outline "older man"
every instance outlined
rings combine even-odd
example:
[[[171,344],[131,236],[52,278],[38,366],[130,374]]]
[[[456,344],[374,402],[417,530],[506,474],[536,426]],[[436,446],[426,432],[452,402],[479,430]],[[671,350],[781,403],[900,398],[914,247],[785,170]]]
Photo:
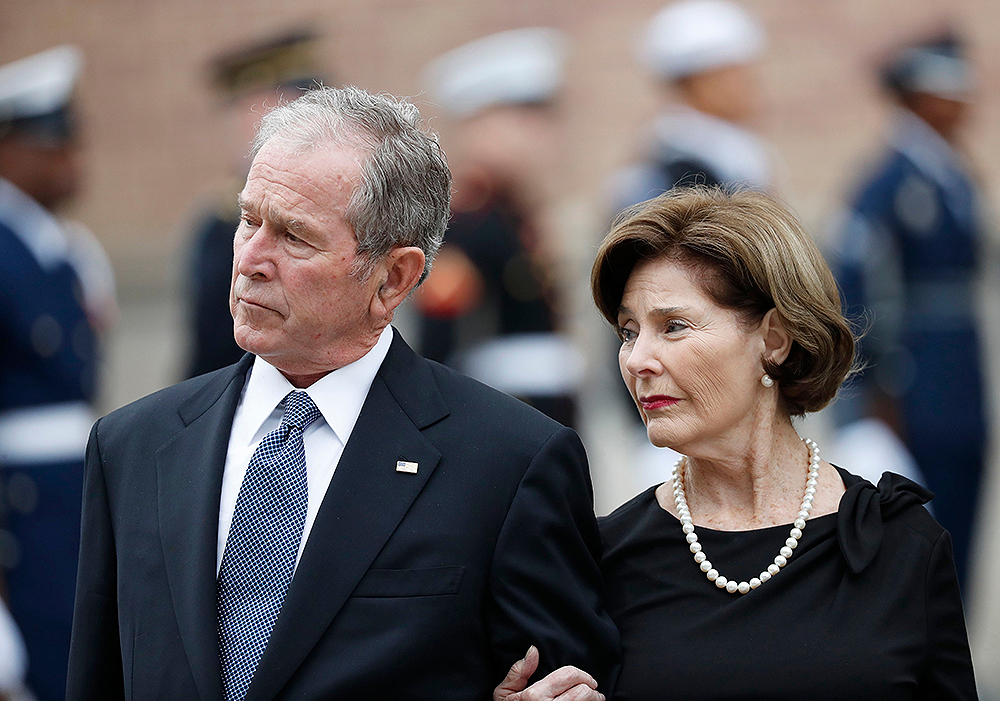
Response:
[[[600,684],[614,683],[618,636],[601,607],[597,533],[585,456],[576,435],[522,404],[415,355],[389,324],[397,307],[424,276],[447,224],[450,175],[435,139],[423,130],[415,107],[355,89],[323,88],[267,114],[257,137],[255,158],[239,200],[243,217],[236,235],[231,303],[237,342],[249,352],[239,364],[161,391],[109,415],[94,426],[88,452],[83,541],[68,695],[69,699],[483,699],[530,644],[538,645],[545,670],[570,662],[596,670]]]

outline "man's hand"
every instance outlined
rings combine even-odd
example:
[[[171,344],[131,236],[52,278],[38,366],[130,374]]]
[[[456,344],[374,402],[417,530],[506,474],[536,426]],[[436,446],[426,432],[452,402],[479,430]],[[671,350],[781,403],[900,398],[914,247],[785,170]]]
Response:
[[[528,687],[528,681],[533,673],[537,670],[539,662],[539,651],[532,645],[528,650],[524,658],[514,663],[504,680],[495,688],[492,701],[605,701],[605,696],[597,691],[597,682],[587,673],[575,667],[565,666],[551,673],[543,679]]]

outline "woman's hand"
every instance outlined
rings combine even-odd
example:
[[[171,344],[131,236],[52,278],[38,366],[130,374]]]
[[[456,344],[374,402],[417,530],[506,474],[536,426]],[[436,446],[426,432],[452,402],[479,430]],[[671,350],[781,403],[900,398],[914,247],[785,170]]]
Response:
[[[528,680],[537,669],[539,662],[539,654],[536,646],[531,646],[523,659],[514,663],[504,680],[494,690],[493,701],[605,701],[605,696],[597,691],[597,682],[587,673],[575,667],[566,666],[554,671],[529,687]]]

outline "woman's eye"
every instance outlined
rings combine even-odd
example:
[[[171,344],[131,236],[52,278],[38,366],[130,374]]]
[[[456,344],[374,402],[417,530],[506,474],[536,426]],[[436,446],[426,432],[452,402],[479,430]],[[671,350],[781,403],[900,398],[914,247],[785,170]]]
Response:
[[[676,321],[672,321],[665,324],[665,329],[667,333],[674,333],[682,331],[686,329],[687,325],[681,322]]]
[[[627,343],[632,341],[636,338],[637,334],[636,332],[630,329],[622,327],[618,327],[617,332],[619,338],[623,343]]]

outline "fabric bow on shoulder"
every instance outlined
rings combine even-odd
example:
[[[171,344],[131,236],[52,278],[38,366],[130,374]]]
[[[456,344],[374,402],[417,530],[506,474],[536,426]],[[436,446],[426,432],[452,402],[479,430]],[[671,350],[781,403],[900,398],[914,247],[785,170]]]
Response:
[[[914,481],[887,471],[881,478],[877,488],[866,480],[861,479],[848,487],[842,499],[842,505],[838,512],[838,536],[840,548],[852,573],[859,574],[872,563],[883,541],[884,522],[907,508],[927,503],[933,498],[934,494]]]

